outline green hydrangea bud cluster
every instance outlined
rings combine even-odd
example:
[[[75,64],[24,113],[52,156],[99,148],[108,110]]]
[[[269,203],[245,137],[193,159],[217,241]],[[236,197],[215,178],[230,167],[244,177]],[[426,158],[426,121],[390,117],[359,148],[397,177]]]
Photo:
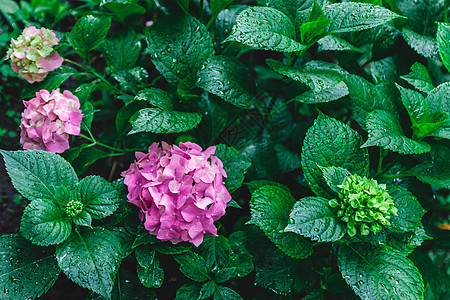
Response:
[[[386,192],[386,185],[382,184],[378,184],[376,180],[356,175],[352,175],[345,178],[342,184],[337,186],[341,189],[338,200],[334,199],[329,201],[329,205],[333,207],[339,207],[338,215],[343,221],[347,223],[347,232],[350,236],[354,236],[359,230],[362,235],[368,235],[371,231],[375,234],[382,230],[382,225],[387,227],[390,226],[390,219],[392,215],[397,215],[397,209],[391,196]]]
[[[76,216],[81,213],[83,208],[83,204],[80,202],[75,200],[70,200],[65,208],[65,211],[68,216],[72,218]]]

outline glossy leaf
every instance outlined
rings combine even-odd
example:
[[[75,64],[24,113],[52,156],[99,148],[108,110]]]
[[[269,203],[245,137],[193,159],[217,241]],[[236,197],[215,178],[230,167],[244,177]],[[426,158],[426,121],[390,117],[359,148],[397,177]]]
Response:
[[[293,52],[300,51],[306,47],[294,40],[295,34],[295,28],[292,22],[285,14],[278,10],[268,7],[251,7],[241,12],[238,16],[235,24],[230,35],[225,41],[236,41],[257,49],[268,50],[272,50],[286,52]]]
[[[7,171],[15,188],[25,197],[31,201],[39,199],[54,199],[55,195],[54,186],[64,186],[71,189],[75,188],[78,182],[78,177],[70,164],[59,155],[41,150],[11,151],[0,150],[4,158]]]
[[[132,134],[140,132],[165,133],[176,133],[183,132],[196,127],[201,122],[201,115],[198,113],[174,111],[169,111],[153,108],[146,108],[148,109],[143,109],[135,113],[130,119],[130,122],[134,128],[127,134]]]
[[[372,246],[369,244],[352,244],[341,246],[338,253],[338,265],[343,277],[357,295],[364,299],[377,299],[381,300],[386,299],[422,299],[424,288],[422,278],[419,272],[412,262],[400,252],[396,250],[382,247]]]
[[[118,208],[119,204],[119,196],[117,191],[109,182],[102,178],[98,176],[87,176],[80,181],[79,187],[80,197],[80,201],[84,206],[84,210],[90,214],[94,219],[101,219],[106,217],[110,215]]]
[[[388,9],[378,6],[366,3],[357,3],[346,2],[342,3],[337,3],[328,5],[323,7],[323,11],[327,20],[331,20],[331,22],[327,29],[328,32],[334,33],[359,31],[375,27],[385,23],[395,18],[402,17]]]
[[[320,242],[331,242],[340,240],[345,234],[347,229],[344,223],[340,221],[336,214],[328,203],[328,200],[320,197],[305,197],[307,198],[300,199],[294,206],[290,215],[289,223],[286,228],[285,231],[296,233]]]
[[[90,51],[98,47],[103,40],[106,36],[109,30],[111,23],[110,17],[87,15],[80,18],[75,24],[70,33],[70,42],[73,48],[81,57],[85,59]]]
[[[180,17],[172,17],[160,20],[150,27],[148,34],[146,35],[152,62],[158,70],[166,79],[170,83],[175,86],[183,79],[191,73],[200,69],[205,61],[213,54],[212,40],[205,26],[192,16],[188,15]]]
[[[246,170],[250,167],[251,163],[241,158],[240,154],[235,148],[227,146],[223,144],[216,145],[216,151],[214,155],[218,157],[222,162],[227,175],[224,179],[225,185],[229,192],[232,193],[240,187],[244,181]]]
[[[70,236],[72,228],[71,218],[67,216],[62,207],[52,201],[37,199],[28,204],[23,213],[21,224],[21,231],[24,237],[26,238],[36,245],[44,246],[60,244]]]
[[[82,287],[87,288],[101,295],[106,298],[110,298],[116,276],[121,260],[121,245],[119,239],[112,233],[102,228],[97,227],[93,229],[88,228],[78,231],[74,231],[70,237],[62,244],[58,246],[56,253],[58,264],[67,277]]]
[[[0,299],[16,299],[37,298],[48,291],[50,287],[52,287],[56,281],[60,272],[54,254],[54,248],[50,247],[40,247],[32,244],[23,237],[10,235],[4,235],[0,237]]]
[[[328,186],[319,167],[327,167],[338,166],[346,169],[351,173],[363,176],[367,176],[369,166],[367,150],[359,148],[362,144],[362,139],[359,134],[348,126],[330,117],[320,114],[308,131],[304,140],[302,151],[302,165],[305,178],[309,184],[313,192],[318,196],[330,199],[334,198],[334,193]]]
[[[224,56],[216,56],[206,61],[205,64],[197,74],[198,77],[197,86],[211,93],[216,95],[230,103],[242,109],[250,109],[255,107],[256,100],[252,93],[254,89],[254,83],[248,75],[250,72],[243,64],[236,59]]]
[[[430,145],[422,141],[417,141],[406,137],[400,125],[400,122],[396,118],[386,111],[380,110],[376,110],[368,114],[366,126],[368,130],[369,136],[367,141],[361,146],[363,147],[378,146],[388,150],[404,154],[417,154],[431,151],[430,150]]]

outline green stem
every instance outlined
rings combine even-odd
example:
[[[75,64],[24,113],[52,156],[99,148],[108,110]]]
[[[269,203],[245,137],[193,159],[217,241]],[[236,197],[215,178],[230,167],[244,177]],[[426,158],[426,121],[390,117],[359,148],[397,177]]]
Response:
[[[384,157],[385,157],[383,148],[380,148],[379,154],[379,158],[377,170],[377,174],[381,174],[382,170],[382,165]]]
[[[70,64],[74,65],[95,76],[102,81],[112,89],[115,93],[122,94],[122,91],[121,91],[99,74],[92,68],[89,57],[88,55],[87,59],[89,63],[89,68],[87,68],[84,66],[74,61],[64,58],[64,61]]]
[[[408,177],[414,176],[413,174],[406,172],[408,173],[402,173],[394,175],[382,175],[382,177],[388,179],[392,179]]]
[[[446,22],[447,24],[448,18],[448,12],[449,4],[449,0],[445,0],[444,16],[444,22]]]
[[[90,70],[84,66],[76,62],[66,58],[64,58],[64,61],[68,63],[76,66],[82,69],[87,72],[90,72]]]
[[[116,154],[119,155],[129,152],[133,152],[137,151],[144,152],[147,150],[143,149],[131,149],[125,148],[127,149],[122,149],[110,146],[106,144],[99,142],[92,137],[92,135],[91,133],[91,137],[89,137],[83,134],[79,134],[78,136],[91,142],[93,143],[87,146],[90,147],[97,145],[108,149],[113,151],[120,152],[122,153],[120,154]]]
[[[203,8],[204,4],[204,0],[200,0],[200,22],[203,23],[203,14],[204,10]]]

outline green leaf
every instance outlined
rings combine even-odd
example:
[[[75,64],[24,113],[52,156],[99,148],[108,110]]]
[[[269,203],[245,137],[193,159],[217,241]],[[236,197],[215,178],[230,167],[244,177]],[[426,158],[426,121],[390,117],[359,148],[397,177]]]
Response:
[[[207,264],[204,258],[193,252],[189,251],[182,254],[176,255],[175,254],[174,258],[180,265],[180,271],[187,277],[194,281],[203,282],[211,279],[207,268]]]
[[[279,73],[297,81],[299,81],[305,84],[309,87],[316,93],[318,93],[324,90],[335,86],[342,82],[343,77],[340,73],[332,69],[318,69],[310,68],[306,67],[300,70],[295,69],[280,62],[272,59],[267,59],[266,62],[272,69]]]
[[[351,173],[367,177],[369,168],[368,153],[366,149],[361,149],[362,139],[359,134],[348,126],[330,117],[320,114],[308,131],[304,140],[302,151],[302,164],[304,175],[312,190],[317,196],[331,199],[334,197],[334,193],[328,186],[319,167],[327,167],[338,166],[346,169]]]
[[[199,300],[200,299],[206,299],[212,296],[216,288],[216,283],[213,281],[209,281],[202,285],[200,292]],[[190,299],[195,299],[193,298],[192,298]]]
[[[287,16],[288,16],[294,25],[295,28],[299,28],[302,23],[307,22],[311,13],[313,9],[314,4],[314,0],[265,0],[263,3],[278,10],[282,12]]]
[[[403,103],[406,108],[411,119],[414,137],[421,139],[424,137],[431,135],[434,135],[434,131],[439,128],[444,124],[450,122],[447,120],[448,116],[445,112],[439,111],[430,114],[428,106],[428,102],[423,97],[420,93],[410,90],[400,87],[402,86],[397,85],[397,87],[401,93]]]
[[[370,72],[372,77],[375,84],[380,84],[387,83],[388,85],[394,82],[397,77],[397,71],[398,67],[397,62],[395,58],[391,56],[380,60],[370,62]]]
[[[116,277],[115,283],[111,295],[111,299],[117,299],[122,300],[129,299],[150,300],[154,300],[158,299],[155,291],[144,287],[141,283],[137,277],[136,273],[123,268],[120,268],[118,273]],[[92,293],[85,300],[104,300],[105,298],[100,295]]]
[[[134,94],[136,94],[141,86],[145,84],[148,78],[148,74],[147,70],[142,67],[137,66],[131,69],[123,70],[118,70],[114,71],[111,75],[120,85],[123,90],[128,91]]]
[[[442,20],[444,12],[444,1],[417,0],[416,2],[412,2],[409,0],[395,0],[394,8],[396,6],[403,15],[408,18],[408,24],[411,29],[415,32],[430,36],[436,36],[436,21]]]
[[[332,35],[330,34],[322,38],[318,41],[318,52],[325,51],[353,51],[361,53],[364,52],[338,36]]]
[[[341,98],[348,95],[349,91],[345,83],[341,82],[336,85],[332,87],[327,88],[317,93],[312,90],[307,91],[304,93],[291,99],[290,101],[296,101],[308,104],[323,103],[333,101]]]
[[[331,22],[327,29],[328,32],[334,33],[359,31],[375,27],[396,18],[403,17],[387,9],[379,6],[365,3],[346,2],[344,3],[339,3],[333,4],[323,7],[323,11],[327,20],[331,20]]]
[[[189,9],[189,0],[175,0],[178,4],[183,10],[183,11],[187,12]]]
[[[89,148],[81,151],[81,153],[73,160],[72,164],[77,174],[81,175],[82,174],[89,168],[89,166],[96,162],[97,160],[102,158],[109,157],[109,153],[103,151],[99,149],[93,148]]]
[[[51,72],[49,74],[42,82],[26,85],[22,91],[21,98],[31,98],[36,96],[36,92],[38,92],[43,89],[50,91],[55,90],[60,87],[62,83],[72,76],[77,74],[77,71],[74,69],[64,65],[63,65]]]
[[[374,110],[368,116],[366,126],[369,134],[368,139],[361,147],[379,146],[385,149],[404,154],[417,154],[431,151],[430,145],[422,141],[417,141],[406,137],[397,118],[386,111],[382,110]]]
[[[177,133],[186,131],[196,127],[201,122],[201,114],[191,112],[169,111],[153,108],[146,108],[148,109],[143,109],[135,113],[130,119],[130,122],[134,128],[128,133],[128,135],[140,132],[165,133]]]
[[[309,266],[305,264],[303,260],[294,259],[287,256],[273,245],[270,243],[261,243],[252,237],[252,242],[258,247],[257,250],[254,263],[255,265],[255,277],[254,281],[255,285],[271,290],[278,294],[287,295],[295,295],[308,291],[314,283],[314,273]]]
[[[20,8],[16,2],[12,0],[5,0],[0,3],[0,11],[1,11],[6,14],[13,14],[20,10]]]
[[[301,167],[301,159],[300,154],[292,151],[285,146],[281,144],[276,144],[274,147],[280,172],[285,173],[287,173],[295,170]]]
[[[218,283],[222,283],[227,281],[232,278],[236,270],[236,267],[228,267],[226,268],[220,269],[214,274],[213,278],[214,282]]]
[[[133,67],[138,59],[141,48],[141,42],[137,39],[135,31],[130,30],[114,38],[109,38],[104,40],[104,44],[102,48],[106,62],[111,68],[119,70],[128,69]]]
[[[167,242],[163,243],[158,243],[153,245],[153,249],[163,254],[173,255],[176,254],[180,254],[188,251],[192,248],[192,244],[187,242],[179,243],[175,245],[171,243]]]
[[[247,76],[250,72],[244,65],[235,58],[224,56],[214,56],[206,61],[204,66],[201,70],[197,72],[198,79],[197,86],[209,92],[218,96],[228,102],[242,109],[251,109],[255,107],[256,100],[252,93],[254,90],[254,83],[251,76]]]
[[[352,175],[349,171],[343,168],[339,167],[321,167],[319,166],[323,174],[325,180],[328,185],[334,192],[339,193],[342,189],[338,186],[341,185],[345,178],[351,175]]]
[[[234,0],[211,0],[210,2],[211,12],[212,10],[212,15],[211,19],[215,19],[215,18],[221,11],[234,2]]]
[[[254,267],[253,262],[253,256],[247,253],[240,253],[230,257],[229,266],[235,268],[235,270],[232,276],[233,277],[244,277],[246,276],[253,271]]]
[[[26,198],[31,201],[39,199],[54,199],[55,195],[54,186],[64,186],[71,189],[75,188],[78,182],[78,178],[71,165],[59,155],[41,150],[11,151],[0,150],[4,158],[7,171],[16,190]]]
[[[322,34],[327,26],[329,25],[330,21],[328,20],[319,20],[310,22],[303,23],[300,27],[300,38],[302,43],[304,44],[308,44],[314,41],[314,38],[316,38]]]
[[[431,91],[430,90],[429,94],[426,99],[429,107],[430,113],[437,113],[442,112],[446,113],[450,115],[450,82],[445,82],[440,85]],[[450,118],[447,116],[447,121],[439,128],[430,134],[430,135],[446,139],[450,139]]]
[[[208,270],[220,270],[228,267],[230,252],[231,249],[227,239],[225,237],[221,236],[214,237],[209,235],[205,235],[203,241],[197,249],[196,252],[204,258]]]
[[[450,189],[450,160],[448,159],[450,151],[450,146],[448,142],[443,141],[440,143],[433,143],[430,152],[417,157],[423,161],[418,164],[409,171],[421,181],[441,188]]]
[[[115,277],[119,267],[122,258],[120,241],[112,232],[99,227],[93,229],[85,228],[79,231],[74,231],[70,237],[62,244],[57,247],[56,255],[59,266],[68,278],[82,287],[87,288],[109,299],[113,288]]]
[[[216,286],[216,289],[214,293],[214,300],[242,300],[243,298],[235,291],[227,287],[223,286]]]
[[[430,76],[426,67],[423,65],[417,62],[415,62],[411,67],[411,71],[409,74],[404,76],[399,76],[420,91],[427,93],[434,89],[434,87]]]
[[[157,22],[151,26],[149,31],[146,35],[147,40],[152,62],[158,70],[166,79],[172,85],[177,86],[179,82],[191,73],[200,69],[205,61],[213,54],[213,49],[212,40],[205,26],[196,19],[190,15],[185,15],[181,17],[172,16]]]
[[[420,93],[409,89],[404,88],[396,83],[397,88],[400,92],[402,102],[406,109],[410,117],[412,122],[420,122],[425,116],[429,114],[428,108],[428,104]]]
[[[250,192],[251,193],[252,193],[257,190],[266,185],[278,187],[282,189],[287,193],[289,194],[290,192],[289,188],[288,188],[284,185],[273,181],[267,180],[256,180],[246,183],[247,186]]]
[[[389,194],[394,200],[394,206],[398,209],[397,216],[392,216],[390,220],[391,226],[388,228],[395,232],[404,232],[412,230],[421,224],[421,220],[426,211],[423,208],[414,195],[404,188],[399,186],[388,186],[387,190]]]
[[[76,225],[81,226],[92,228],[92,216],[88,213],[86,211],[82,211],[81,213],[73,218],[73,221]]]
[[[128,16],[135,14],[143,14],[146,12],[145,8],[138,4],[131,1],[125,0],[102,0],[100,4],[100,6],[106,7],[107,8],[115,14],[122,23]]]
[[[28,204],[24,211],[21,222],[21,231],[24,237],[26,238],[36,245],[44,246],[60,244],[70,236],[72,227],[72,223],[71,220],[60,206],[48,200],[43,200],[39,199],[35,200]]]
[[[443,63],[447,69],[448,70],[450,71],[450,25],[446,23],[438,23],[438,28],[436,37],[438,45],[439,53]]]
[[[222,162],[227,175],[224,179],[225,185],[228,191],[232,193],[238,189],[242,184],[245,177],[246,170],[250,167],[251,163],[241,158],[240,154],[235,148],[227,146],[223,144],[216,145],[216,151],[214,155],[218,157]]]
[[[180,287],[177,291],[175,299],[177,300],[192,299],[200,299],[201,295],[200,293],[201,289],[201,285],[197,283],[193,283],[189,282]]]
[[[439,54],[438,45],[435,39],[429,36],[422,35],[415,32],[406,28],[403,28],[402,31],[403,36],[408,45],[418,53],[426,58],[437,58]]]
[[[159,260],[154,249],[146,246],[141,246],[135,250],[136,259],[139,265],[137,270],[138,276],[141,282],[145,287],[152,288],[158,288],[162,286],[163,282],[164,275],[164,271],[159,266]]]
[[[110,17],[87,15],[80,18],[75,24],[70,33],[70,42],[73,48],[82,58],[86,59],[89,51],[97,48],[106,36],[109,30],[111,23]]]
[[[305,46],[295,41],[295,27],[289,18],[279,10],[268,7],[250,7],[239,14],[233,27],[231,34],[224,42],[233,41],[239,42],[254,48],[264,50],[272,50],[286,52],[294,52],[303,50]]]
[[[384,90],[382,85],[374,85],[358,75],[350,74],[344,76],[344,79],[349,91],[350,101],[354,117],[361,127],[365,128],[368,114],[373,111],[379,109],[388,111],[392,113],[396,113],[397,109],[392,99],[392,96]],[[372,99],[372,101],[367,101],[367,99]]]
[[[133,102],[127,105],[122,107],[117,113],[115,122],[116,130],[119,136],[125,135],[127,133],[131,130],[131,125],[129,122],[129,120],[133,114],[140,110],[145,108],[148,105],[143,101],[133,101]]]
[[[338,265],[343,277],[357,295],[364,299],[377,299],[381,300],[388,299],[422,299],[424,287],[421,275],[413,263],[397,250],[366,244],[341,245],[338,254]]]
[[[155,88],[145,88],[147,89],[140,90],[138,94],[136,95],[135,100],[138,101],[146,101],[152,105],[161,109],[166,110],[173,110],[174,98],[174,97],[167,92],[163,90]]]
[[[264,232],[275,244],[279,248],[286,254],[295,258],[305,258],[312,254],[312,247],[310,243],[301,236],[283,232],[284,228],[288,225],[289,217],[290,212],[296,201],[287,189],[271,185],[266,185],[253,192],[250,204],[251,212],[251,219],[248,223],[258,225]]]
[[[81,180],[79,185],[80,197],[80,202],[82,202],[84,206],[84,210],[88,212],[94,219],[101,219],[106,217],[110,215],[118,208],[120,200],[117,190],[106,180],[98,176],[87,176]]]
[[[54,248],[48,247],[40,247],[32,244],[22,237],[10,235],[4,235],[0,237],[0,299],[19,299],[38,298],[52,287],[56,281],[60,272],[54,254]]]
[[[135,233],[136,235],[135,239],[132,244],[131,248],[133,249],[141,245],[154,244],[160,241],[154,236],[156,235],[151,235],[148,230],[144,227],[143,223],[139,223],[139,226],[137,232]]]
[[[293,232],[321,242],[330,242],[339,240],[346,234],[346,226],[339,219],[328,203],[328,200],[320,197],[307,197],[298,201],[294,206],[290,215],[289,223],[284,231]]]

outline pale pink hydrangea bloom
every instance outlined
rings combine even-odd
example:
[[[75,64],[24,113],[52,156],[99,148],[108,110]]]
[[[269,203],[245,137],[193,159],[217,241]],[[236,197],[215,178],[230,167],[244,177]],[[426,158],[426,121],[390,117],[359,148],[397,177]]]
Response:
[[[162,149],[157,142],[151,145],[147,154],[140,152],[135,153],[137,161],[131,164],[129,169],[120,174],[125,178],[124,182],[128,187],[128,200],[140,208],[140,216],[144,223],[145,228],[159,239],[164,241],[169,240],[174,244],[183,241],[188,241],[197,246],[202,242],[204,234],[217,235],[217,229],[213,223],[224,215],[227,203],[232,199],[222,180],[226,175],[223,165],[220,159],[213,155],[217,149],[213,146],[203,151],[199,145],[189,142],[171,146],[162,141]]]
[[[22,114],[20,141],[24,149],[33,149],[44,150],[55,153],[61,153],[69,148],[69,135],[80,135],[80,126],[83,115],[80,109],[80,104],[78,98],[69,91],[64,91],[61,95],[59,88],[50,93],[46,90],[42,90],[36,93],[36,97],[23,102],[26,108]]]
[[[23,78],[30,83],[38,82],[43,80],[47,76],[48,72],[52,71],[59,67],[63,62],[63,58],[51,47],[57,45],[59,41],[53,31],[44,28],[38,29],[32,25],[31,27],[25,28],[20,36],[16,40],[12,39],[10,48],[8,49],[6,59],[10,58],[12,61],[11,68]]]

